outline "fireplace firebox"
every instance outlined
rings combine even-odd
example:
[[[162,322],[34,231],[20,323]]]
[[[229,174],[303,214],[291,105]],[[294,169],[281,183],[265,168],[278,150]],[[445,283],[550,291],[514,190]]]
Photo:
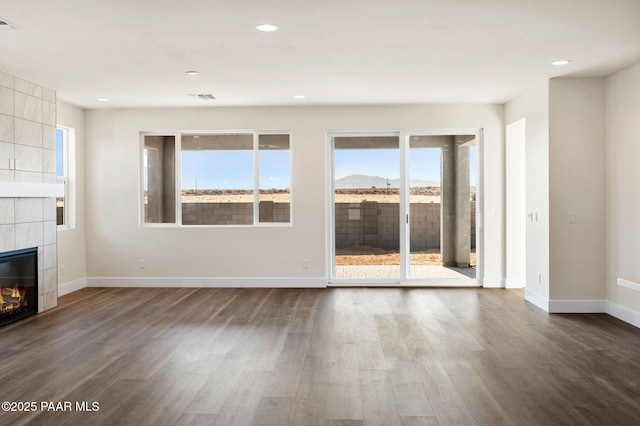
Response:
[[[9,252],[0,253],[0,327],[38,313],[38,280],[37,247]]]

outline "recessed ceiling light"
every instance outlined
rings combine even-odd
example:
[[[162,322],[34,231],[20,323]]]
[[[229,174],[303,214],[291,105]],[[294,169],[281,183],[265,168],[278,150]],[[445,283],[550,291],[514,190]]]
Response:
[[[304,95],[294,95],[293,97],[296,99],[304,99],[307,97]]]
[[[186,71],[185,74],[189,76],[195,76],[199,75],[199,72],[194,70],[189,70],[191,71]]]
[[[273,24],[261,24],[256,26],[256,29],[260,31],[267,32],[272,32],[278,30],[278,26],[277,26]]]
[[[567,65],[572,61],[565,59],[561,60],[557,60],[552,62],[551,64],[555,66],[560,66]]]
[[[97,98],[97,101],[102,102],[108,102],[111,100],[108,98]]]

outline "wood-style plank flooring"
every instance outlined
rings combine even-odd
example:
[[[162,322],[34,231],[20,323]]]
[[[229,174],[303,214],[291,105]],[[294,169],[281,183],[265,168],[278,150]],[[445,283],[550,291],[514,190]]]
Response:
[[[87,288],[61,298],[59,308],[0,329],[0,401],[37,402],[36,412],[0,412],[0,424],[69,425],[457,425],[640,425],[640,330],[606,315],[549,315],[524,301],[522,291],[473,289],[111,289]],[[73,411],[41,411],[41,401],[72,402]],[[77,412],[75,402],[99,403],[99,411]]]

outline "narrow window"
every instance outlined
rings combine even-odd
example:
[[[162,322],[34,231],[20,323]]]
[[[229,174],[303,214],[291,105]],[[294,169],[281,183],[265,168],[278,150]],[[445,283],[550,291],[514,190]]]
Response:
[[[291,192],[290,187],[290,143],[288,134],[259,134],[259,155],[258,159],[259,175],[259,223],[290,223]]]
[[[175,146],[175,136],[145,135],[143,149],[143,197],[144,223],[176,223],[176,217]]]
[[[66,182],[66,163],[65,158],[66,151],[65,147],[68,133],[66,129],[58,127],[56,130],[56,179],[57,183],[63,185],[65,188],[65,196],[61,197],[57,197],[56,201],[57,211],[57,225],[61,226],[65,225],[65,201],[67,189]]]
[[[63,197],[56,197],[57,215],[57,224],[60,229],[71,229],[75,227],[75,213],[74,209],[75,201],[75,160],[75,130],[68,127],[56,126],[56,183],[64,187]]]

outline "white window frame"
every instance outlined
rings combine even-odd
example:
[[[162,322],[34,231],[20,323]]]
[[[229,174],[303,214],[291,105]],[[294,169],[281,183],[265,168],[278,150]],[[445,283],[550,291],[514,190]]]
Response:
[[[289,130],[245,130],[232,129],[228,130],[198,130],[160,131],[140,132],[139,157],[139,210],[138,215],[140,227],[147,228],[242,228],[261,227],[265,228],[292,227],[294,214],[293,166],[293,133]],[[253,224],[226,224],[222,225],[212,224],[182,225],[182,166],[181,162],[182,144],[182,134],[253,134]],[[175,136],[175,175],[176,219],[175,223],[146,223],[144,215],[144,153],[146,136]],[[289,222],[259,222],[259,191],[260,187],[259,176],[259,135],[289,135],[289,162],[288,166],[289,172]]]
[[[56,176],[56,182],[61,181],[64,188],[64,192],[63,225],[57,225],[58,231],[75,229],[76,225],[76,187],[75,158],[75,129],[71,127],[57,124],[56,131],[59,129],[63,131],[63,152],[62,156],[63,160],[63,176]],[[56,136],[56,151],[57,149],[57,134]],[[56,153],[56,161],[57,159],[57,151]]]

